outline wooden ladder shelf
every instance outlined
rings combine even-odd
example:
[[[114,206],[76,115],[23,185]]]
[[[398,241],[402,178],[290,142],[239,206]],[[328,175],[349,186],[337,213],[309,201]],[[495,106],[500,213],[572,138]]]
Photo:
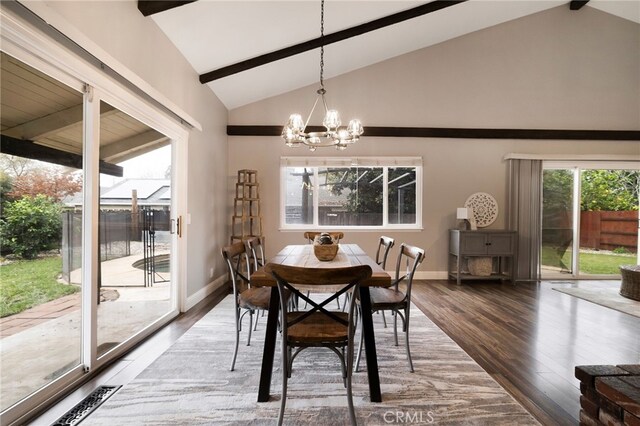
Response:
[[[257,180],[257,171],[244,169],[238,171],[237,183],[235,188],[234,207],[232,219],[231,242],[242,241],[255,236],[262,237],[262,217],[260,208],[259,187]]]

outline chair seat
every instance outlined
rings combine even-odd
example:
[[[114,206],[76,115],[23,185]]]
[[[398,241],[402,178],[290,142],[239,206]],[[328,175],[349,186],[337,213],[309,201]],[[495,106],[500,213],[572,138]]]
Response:
[[[238,299],[238,303],[241,308],[250,309],[268,309],[270,300],[271,291],[271,287],[253,287],[246,290],[239,294]]]
[[[297,342],[309,344],[315,344],[332,342],[337,343],[348,341],[348,327],[334,320],[319,312],[315,312],[300,322],[288,327],[287,333],[289,342]],[[305,313],[303,312],[292,312],[288,314],[288,321],[291,321]],[[343,312],[331,312],[341,318],[346,322],[348,321],[348,314]]]
[[[372,309],[391,309],[404,306],[406,302],[406,296],[403,292],[390,288],[385,288],[375,287],[370,289],[370,294]]]

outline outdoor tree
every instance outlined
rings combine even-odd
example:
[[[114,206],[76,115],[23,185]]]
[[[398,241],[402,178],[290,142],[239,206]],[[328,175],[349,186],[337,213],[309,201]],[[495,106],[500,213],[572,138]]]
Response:
[[[58,248],[61,237],[62,226],[60,205],[50,198],[44,195],[38,195],[34,197],[26,196],[9,204],[5,207],[4,216],[0,224],[0,247],[26,259],[33,259],[42,251]]]
[[[334,195],[341,195],[343,191],[348,190],[347,199],[347,207],[350,212],[371,213],[380,212],[382,205],[382,183],[380,179],[372,183],[372,178],[381,173],[381,169],[372,169],[352,168],[347,170],[341,169],[327,169],[327,175],[326,182],[330,189],[330,192]],[[370,172],[371,176],[367,176]]]
[[[0,171],[0,216],[2,218],[5,205],[10,201],[11,201],[11,197],[9,195],[12,189],[12,178],[8,174],[1,170]]]
[[[360,215],[360,225],[375,225],[381,223],[383,208],[383,169],[378,167],[358,167],[347,169],[329,169],[320,173],[326,173],[325,184],[331,194],[337,197],[343,196],[347,199],[344,205],[349,213]],[[388,210],[390,223],[402,223],[407,220],[411,222],[415,221],[416,201],[415,169],[399,167],[388,169]]]
[[[0,154],[0,167],[3,173],[5,173],[13,178],[18,177],[22,175],[33,168],[37,162],[33,160],[26,158],[10,155],[4,154]]]
[[[621,211],[638,210],[638,196],[640,184],[640,172],[627,170],[584,170],[581,177],[581,211]],[[557,170],[544,170],[544,189],[543,200],[545,212],[571,211],[573,187],[573,170],[561,169]]]
[[[39,195],[43,195],[56,201],[61,201],[64,197],[72,195],[82,190],[82,186],[81,177],[75,174],[49,168],[44,168],[40,169],[32,169],[14,178],[12,191],[8,194],[13,198],[18,199],[27,196],[35,197]]]
[[[640,172],[627,170],[586,170],[582,173],[581,190],[582,194],[581,201],[581,211],[627,211],[638,210],[638,195],[640,184]]]

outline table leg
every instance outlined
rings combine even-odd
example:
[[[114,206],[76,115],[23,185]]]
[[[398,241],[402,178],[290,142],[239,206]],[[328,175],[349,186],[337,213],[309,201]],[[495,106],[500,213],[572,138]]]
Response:
[[[277,286],[272,286],[271,291],[270,302],[266,328],[261,371],[258,398],[258,402],[268,402],[270,395],[270,388],[273,365],[277,334],[277,328],[279,309],[279,295]]]
[[[368,287],[360,287],[360,299],[362,311],[362,330],[364,338],[366,357],[366,361],[371,402],[382,402],[381,395],[375,340],[372,316],[370,294]]]

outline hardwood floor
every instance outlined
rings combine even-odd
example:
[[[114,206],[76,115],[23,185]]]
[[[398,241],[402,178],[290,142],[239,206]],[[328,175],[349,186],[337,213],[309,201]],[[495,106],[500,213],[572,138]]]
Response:
[[[542,423],[548,425],[577,424],[579,409],[579,383],[574,377],[575,365],[640,363],[640,318],[626,314],[552,290],[555,282],[504,284],[496,282],[473,282],[459,286],[448,281],[418,281],[412,292],[413,301],[426,315],[444,331]],[[574,285],[588,286],[590,281],[581,281]]]
[[[554,282],[509,284],[474,282],[457,286],[454,282],[430,281],[415,281],[412,295],[414,303],[543,424],[548,425],[578,424],[579,396],[578,381],[573,377],[574,365],[640,363],[640,319],[552,290]],[[38,425],[49,425],[101,384],[126,384],[138,375],[220,300],[221,295],[213,295],[139,345],[124,357],[56,404],[32,423]],[[590,283],[583,281],[576,285],[586,286]]]

